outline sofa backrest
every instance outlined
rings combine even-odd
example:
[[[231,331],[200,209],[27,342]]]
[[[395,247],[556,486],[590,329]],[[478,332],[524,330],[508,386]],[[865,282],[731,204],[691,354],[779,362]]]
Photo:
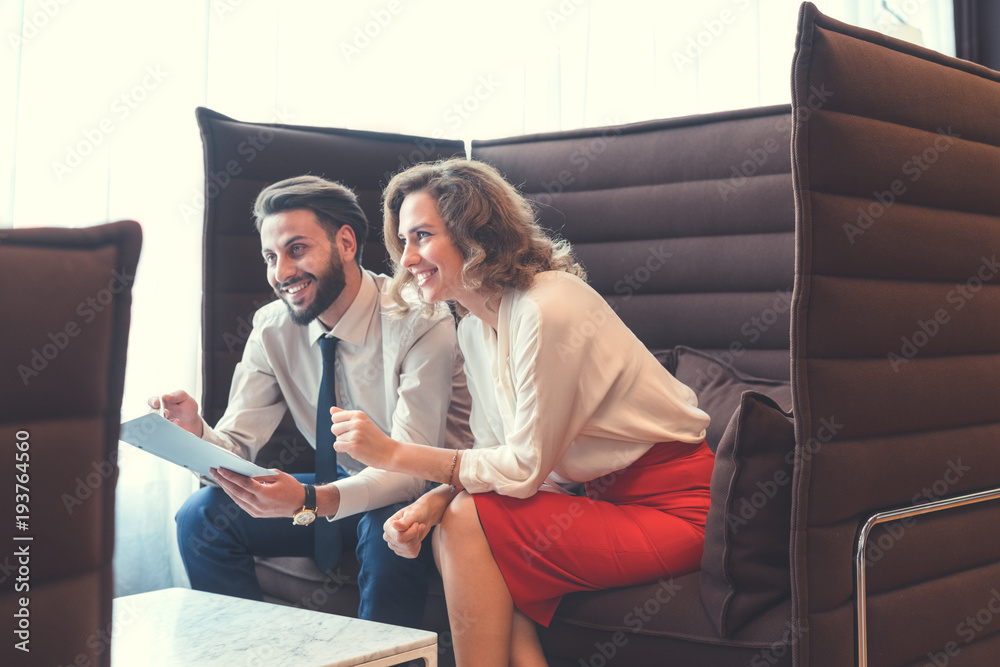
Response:
[[[265,186],[283,179],[308,173],[341,182],[354,190],[370,224],[361,264],[377,272],[386,272],[387,255],[382,242],[381,192],[393,173],[419,162],[466,154],[461,141],[352,130],[241,122],[201,107],[195,112],[203,140],[206,173],[202,339],[203,361],[202,412],[208,422],[215,425],[226,409],[234,369],[241,357],[255,311],[275,297],[267,281],[251,210],[257,195]],[[296,429],[290,417],[285,419],[257,460],[267,467],[312,470],[313,450]]]
[[[1000,165],[1000,73],[826,18],[807,2],[801,15],[793,79],[795,126],[793,149],[797,219],[796,283],[791,345],[796,437],[792,554],[794,615],[808,624],[795,646],[796,663],[819,667],[855,664],[852,554],[859,525],[875,512],[1000,486]],[[971,664],[993,664],[1000,642],[996,583],[1000,578],[1000,502],[885,525],[874,533],[867,553],[869,657],[878,664],[924,664],[931,655],[947,662],[959,654]]]
[[[0,590],[0,613],[9,623],[0,657],[1,664],[110,664],[110,653],[103,638],[112,624],[114,522],[119,432],[131,309],[131,293],[140,251],[141,231],[137,222],[125,221],[84,228],[30,228],[6,230],[0,235],[0,279],[4,317],[0,363],[5,377],[0,382],[0,451],[7,464],[9,496],[0,506],[5,547],[3,586]],[[21,642],[31,655],[18,649]]]
[[[572,243],[591,283],[646,345],[655,351],[685,345],[712,353],[753,375],[788,380],[789,318],[793,278],[794,226],[790,155],[791,117],[788,105],[618,126],[472,142],[471,156],[495,166],[537,204],[541,223]]]

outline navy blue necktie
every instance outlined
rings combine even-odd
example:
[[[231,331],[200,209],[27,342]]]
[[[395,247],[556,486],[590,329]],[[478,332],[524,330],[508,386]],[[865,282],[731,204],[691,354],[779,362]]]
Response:
[[[323,371],[319,391],[317,405],[315,473],[315,480],[317,485],[325,484],[336,480],[338,476],[335,450],[333,446],[335,438],[331,431],[331,422],[330,408],[336,404],[334,360],[338,338],[323,336],[319,341],[323,359]],[[331,522],[322,517],[314,522],[315,530],[315,547],[314,560],[321,571],[327,572],[340,563],[342,548],[339,522]]]

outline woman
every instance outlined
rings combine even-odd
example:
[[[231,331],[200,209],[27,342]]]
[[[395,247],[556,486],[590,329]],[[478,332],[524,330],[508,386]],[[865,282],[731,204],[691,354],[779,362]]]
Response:
[[[385,240],[396,268],[394,289],[416,284],[425,302],[452,301],[462,318],[458,333],[473,402],[471,421],[476,446],[462,452],[393,441],[361,413],[333,410],[336,449],[373,466],[443,483],[386,522],[386,539],[397,553],[413,558],[432,527],[434,556],[442,573],[458,664],[545,665],[533,623],[548,625],[563,593],[651,582],[697,570],[701,555],[713,457],[703,440],[709,417],[697,408],[694,393],[667,373],[585,280],[566,243],[550,239],[534,219],[530,204],[491,166],[459,159],[414,167],[393,177],[384,195]],[[585,481],[587,497],[569,494],[562,487]]]

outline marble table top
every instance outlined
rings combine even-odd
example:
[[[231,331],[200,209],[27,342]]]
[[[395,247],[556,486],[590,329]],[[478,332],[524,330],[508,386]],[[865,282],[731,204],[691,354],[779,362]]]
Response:
[[[436,646],[437,638],[435,633],[371,622],[303,609],[247,600],[180,588],[173,588],[117,598],[113,602],[112,667],[191,666],[226,666],[263,667],[268,664],[289,667],[345,667],[363,664],[409,651]]]

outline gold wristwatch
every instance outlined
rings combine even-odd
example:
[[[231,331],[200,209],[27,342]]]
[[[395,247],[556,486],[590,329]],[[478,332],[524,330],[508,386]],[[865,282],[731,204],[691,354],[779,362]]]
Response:
[[[304,484],[305,492],[305,498],[303,507],[295,513],[292,518],[294,525],[305,526],[309,525],[316,519],[317,513],[317,508],[316,491],[314,485],[310,484]]]

